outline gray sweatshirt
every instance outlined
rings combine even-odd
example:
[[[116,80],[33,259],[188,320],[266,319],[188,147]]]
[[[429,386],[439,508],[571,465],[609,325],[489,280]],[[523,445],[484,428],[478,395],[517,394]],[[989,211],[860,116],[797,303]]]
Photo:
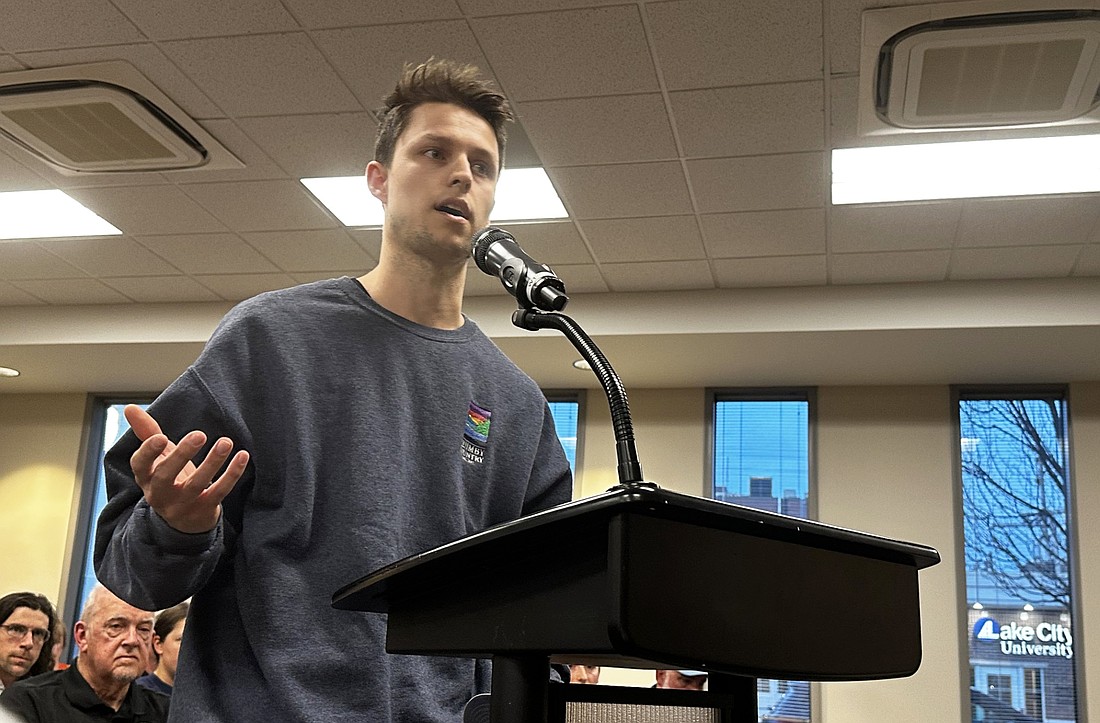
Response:
[[[130,431],[105,457],[108,501],[97,526],[94,560],[98,577],[115,593],[141,609],[162,609],[193,595],[171,707],[171,721],[458,721],[465,701],[488,686],[487,665],[472,660],[386,655],[384,615],[332,610],[331,593],[376,568],[490,526],[568,501],[571,493],[570,472],[542,392],[468,318],[460,329],[447,331],[418,326],[379,307],[353,278],[340,278],[264,294],[237,305],[220,324],[197,361],[152,404],[149,411],[173,441],[195,428],[206,432],[209,445],[224,435],[252,454],[248,469],[224,504],[222,519],[209,534],[183,534],[171,528],[145,504],[128,463],[139,442]]]

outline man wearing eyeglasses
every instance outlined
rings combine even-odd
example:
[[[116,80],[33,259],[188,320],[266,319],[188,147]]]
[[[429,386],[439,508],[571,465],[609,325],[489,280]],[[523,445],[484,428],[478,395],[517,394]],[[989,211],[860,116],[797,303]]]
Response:
[[[146,662],[145,650],[153,633],[153,613],[140,610],[124,602],[98,584],[92,591],[74,628],[74,641],[80,651],[76,663],[66,670],[52,672],[22,681],[6,689],[0,697],[0,708],[21,717],[28,723],[85,723],[103,721],[118,723],[164,723],[167,719],[169,697],[132,684],[143,672]]]
[[[14,592],[0,598],[0,692],[18,680],[49,671],[51,667],[49,654],[43,654],[45,643],[49,640],[55,617],[53,607],[49,600],[42,595],[31,592]]]

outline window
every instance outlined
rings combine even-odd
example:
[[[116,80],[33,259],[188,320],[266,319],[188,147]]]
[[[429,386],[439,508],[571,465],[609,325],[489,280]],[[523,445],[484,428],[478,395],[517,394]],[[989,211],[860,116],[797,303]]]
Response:
[[[715,499],[808,519],[811,463],[810,444],[810,424],[812,396],[809,391],[773,392],[711,392],[712,427],[711,446],[711,494]],[[810,719],[809,684],[761,680],[757,684],[759,716],[780,709],[785,719]]]
[[[960,473],[967,589],[967,635],[969,643],[970,677],[973,690],[1036,720],[1065,722],[1077,721],[1076,660],[1073,632],[1071,521],[1068,504],[1070,483],[1066,399],[1060,390],[1026,394],[985,393],[980,391],[960,391],[958,405]]]
[[[580,445],[581,394],[576,392],[547,392],[546,394],[554,421],[558,437],[569,461],[570,466],[575,479],[578,472],[578,461]]]

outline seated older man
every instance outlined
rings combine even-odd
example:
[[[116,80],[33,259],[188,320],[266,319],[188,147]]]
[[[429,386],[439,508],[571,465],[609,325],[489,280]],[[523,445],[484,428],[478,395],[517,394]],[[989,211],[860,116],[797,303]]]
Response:
[[[51,672],[19,682],[7,688],[0,697],[0,709],[19,715],[29,723],[85,723],[111,720],[115,723],[164,723],[167,719],[169,697],[131,684],[143,673],[146,662],[145,650],[153,632],[153,613],[140,610],[122,601],[101,586],[95,586],[74,629],[74,639],[79,651],[76,663],[66,670]]]

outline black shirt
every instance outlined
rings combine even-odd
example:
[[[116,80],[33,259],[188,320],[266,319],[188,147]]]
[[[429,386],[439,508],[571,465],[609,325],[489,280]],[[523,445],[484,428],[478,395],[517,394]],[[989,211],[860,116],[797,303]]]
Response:
[[[65,670],[51,672],[21,680],[6,689],[0,697],[0,709],[21,716],[29,723],[166,723],[170,698],[142,687],[131,684],[119,710],[115,711],[100,699],[81,675],[75,664]]]

